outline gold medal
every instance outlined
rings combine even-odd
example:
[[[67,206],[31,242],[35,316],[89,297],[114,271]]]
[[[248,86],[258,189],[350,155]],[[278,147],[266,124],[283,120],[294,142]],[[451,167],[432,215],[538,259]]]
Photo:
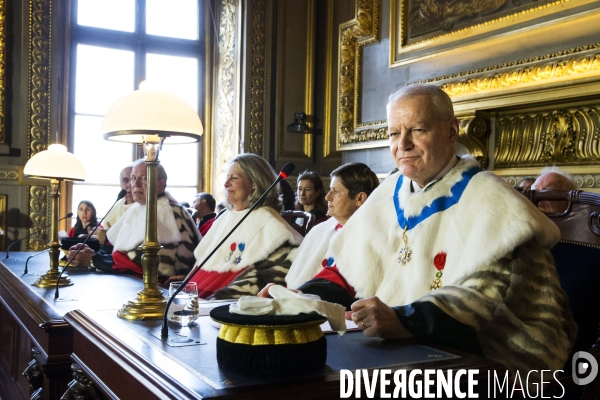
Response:
[[[407,224],[404,229],[402,238],[404,243],[404,246],[400,249],[399,254],[398,262],[399,262],[401,266],[405,266],[410,260],[411,251],[408,246],[408,241],[406,233],[408,228]]]

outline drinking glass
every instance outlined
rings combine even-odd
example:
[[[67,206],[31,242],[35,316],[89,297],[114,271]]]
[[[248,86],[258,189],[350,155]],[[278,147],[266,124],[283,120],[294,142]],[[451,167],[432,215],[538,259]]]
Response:
[[[169,307],[168,319],[171,321],[184,326],[194,323],[199,316],[198,305],[198,294],[196,282],[188,282],[185,286],[176,296]],[[181,285],[182,281],[170,283],[169,292],[169,298],[171,298],[175,292]]]

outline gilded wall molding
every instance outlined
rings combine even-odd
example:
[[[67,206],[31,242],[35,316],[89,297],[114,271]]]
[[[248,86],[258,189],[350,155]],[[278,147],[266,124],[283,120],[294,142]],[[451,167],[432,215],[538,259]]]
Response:
[[[352,147],[346,146],[362,141],[359,139],[366,135],[377,136],[377,132],[367,128],[365,134],[355,134],[355,130],[358,124],[360,111],[360,94],[357,89],[361,87],[362,59],[363,46],[376,42],[379,38],[379,16],[380,0],[357,0],[356,5],[355,19],[340,25],[339,40],[338,83],[338,98],[337,129],[338,137],[337,144],[338,150]]]
[[[29,58],[28,67],[28,158],[47,148],[48,142],[50,118],[50,71],[51,49],[51,21],[52,13],[51,0],[31,0],[29,4],[29,24],[28,31],[29,35],[28,54]],[[48,188],[44,186],[29,186],[27,194],[27,212],[32,223],[33,230],[40,233],[29,237],[29,248],[36,250],[45,247],[45,241],[43,237],[43,229],[46,225],[49,208]]]
[[[597,164],[600,160],[600,105],[578,107],[500,116],[496,119],[495,168],[538,166],[551,164],[568,165],[584,165]]]
[[[574,179],[578,189],[583,190],[596,189],[600,189],[600,175],[586,174],[570,174]],[[529,177],[536,177],[536,175],[532,175],[514,176],[502,176],[502,178],[509,184],[516,187],[524,178]]]
[[[4,0],[0,0],[0,145],[4,144],[6,143],[5,122],[5,105],[6,107],[5,97],[6,89],[5,91],[6,57],[6,4]]]
[[[236,51],[237,47],[236,42],[236,0],[221,0],[220,4],[221,10],[220,14],[217,58],[216,113],[214,128],[213,163],[212,191],[217,201],[221,201],[223,197],[222,188],[225,181],[227,164],[233,155],[237,154],[237,145],[235,124],[236,118],[235,104],[236,92],[236,85],[238,73]]]
[[[248,126],[249,138],[248,151],[269,158],[265,153],[265,141],[268,136],[265,131],[266,129],[265,123],[266,113],[265,105],[267,104],[266,93],[266,61],[267,63],[266,44],[267,12],[268,4],[266,0],[252,0],[251,11],[248,35],[249,40],[248,53],[249,68],[248,72],[249,92],[247,96],[248,100],[246,104],[248,115]]]
[[[19,170],[17,166],[11,166],[5,165],[7,166],[0,166],[0,181],[2,185],[11,184],[18,184],[19,180]]]
[[[472,116],[458,118],[459,122],[459,134],[458,141],[465,146],[470,154],[478,160],[482,168],[486,169],[489,164],[488,149],[490,132],[487,121],[483,118]]]
[[[451,96],[460,96],[485,93],[493,90],[512,89],[528,86],[549,84],[569,80],[600,76],[600,42],[548,54],[482,68],[439,77],[423,81],[420,83],[441,83],[441,88]]]

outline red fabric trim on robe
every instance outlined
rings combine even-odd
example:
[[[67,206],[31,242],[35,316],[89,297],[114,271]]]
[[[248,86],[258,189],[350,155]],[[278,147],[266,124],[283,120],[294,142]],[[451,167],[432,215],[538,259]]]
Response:
[[[215,218],[211,218],[213,219],[210,219],[202,225],[199,229],[200,232],[203,237],[205,236],[208,231],[212,226],[215,220]]]
[[[227,286],[240,274],[246,269],[234,272],[228,272],[206,271],[202,269],[196,273],[190,282],[196,282],[198,291],[199,298],[206,299],[218,290]]]
[[[312,279],[323,279],[334,283],[344,288],[352,299],[356,297],[356,293],[355,289],[351,286],[341,274],[337,268],[338,267],[334,265],[329,267],[325,267],[317,274]]]
[[[119,251],[115,251],[112,255],[113,261],[114,263],[112,267],[113,270],[117,270],[119,272],[123,272],[130,271],[143,276],[143,270],[141,266],[135,263],[124,253]]]

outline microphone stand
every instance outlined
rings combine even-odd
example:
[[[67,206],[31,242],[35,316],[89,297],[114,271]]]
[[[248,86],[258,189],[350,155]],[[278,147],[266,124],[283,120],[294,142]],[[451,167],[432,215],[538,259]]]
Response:
[[[284,179],[294,170],[295,166],[293,163],[286,163],[277,178],[269,187],[251,207],[245,215],[241,219],[215,247],[208,256],[204,259],[200,265],[193,269],[187,277],[183,280],[181,284],[169,298],[165,307],[163,318],[163,322],[161,330],[161,338],[168,338],[168,325],[167,320],[168,310],[171,304],[177,295],[187,284],[191,279],[206,263],[221,246],[232,234],[237,228],[262,201],[267,194],[282,180]]]
[[[16,244],[21,242],[26,239],[27,239],[27,235],[26,237],[20,239],[13,242],[7,247],[6,251],[6,255],[5,259],[9,259],[9,253],[11,248]],[[47,229],[51,226],[50,224],[45,227],[41,228],[40,228],[33,234],[37,234],[39,233],[45,229]],[[59,219],[59,221],[60,221],[67,218],[71,218],[73,215],[73,213],[69,213],[64,217]],[[27,273],[26,271],[25,274]]]
[[[116,204],[120,200],[127,194],[126,190],[122,189],[119,193],[117,200],[113,204],[107,212],[103,217],[96,225],[93,230],[92,230],[81,244],[74,255],[69,259],[67,263],[60,273],[57,279],[54,300],[56,301],[59,297],[59,287],[60,279],[62,275],[70,265],[73,259],[75,259],[78,254],[84,247],[87,242],[94,234],[98,227]]]
[[[49,251],[51,249],[49,248],[48,248],[44,250],[34,254],[28,257],[25,264],[24,275],[28,274],[28,263],[30,259],[36,256],[44,253]]]

